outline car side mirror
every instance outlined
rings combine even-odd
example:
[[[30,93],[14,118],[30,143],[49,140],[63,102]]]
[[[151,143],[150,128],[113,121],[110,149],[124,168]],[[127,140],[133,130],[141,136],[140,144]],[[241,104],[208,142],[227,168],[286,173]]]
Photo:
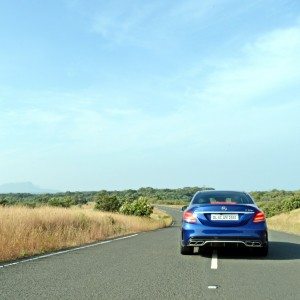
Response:
[[[182,211],[186,210],[188,206],[186,205],[182,207],[181,210]]]

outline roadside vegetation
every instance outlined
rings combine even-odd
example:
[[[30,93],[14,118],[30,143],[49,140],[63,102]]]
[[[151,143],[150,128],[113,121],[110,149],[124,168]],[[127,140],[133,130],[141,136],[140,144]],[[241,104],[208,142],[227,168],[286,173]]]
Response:
[[[30,208],[46,206],[64,207],[81,206],[94,201],[97,209],[104,211],[110,211],[115,212],[120,211],[125,214],[140,215],[149,215],[148,209],[152,210],[143,203],[144,199],[148,203],[160,205],[187,205],[196,191],[203,190],[214,190],[210,187],[188,187],[176,189],[156,189],[149,187],[136,190],[131,189],[120,191],[109,191],[103,190],[96,192],[71,192],[52,194],[47,194],[35,195],[22,193],[20,194],[0,194],[0,205],[5,206],[10,206],[14,205],[32,207]],[[261,208],[266,214],[268,218],[278,214],[291,211],[300,207],[300,190],[296,191],[275,190],[275,189],[270,191],[255,191],[250,193]],[[141,208],[144,204],[144,209]]]
[[[276,200],[265,202],[257,202],[258,206],[263,210],[268,218],[272,217],[279,214],[286,212],[289,212],[294,210],[300,208],[300,197],[295,198],[294,197],[280,200]]]
[[[149,203],[156,204],[173,204],[174,201],[177,204],[183,204],[188,203],[196,191],[206,189],[211,189],[213,188],[201,187],[190,187],[175,189],[156,189],[149,187],[145,188],[141,188],[137,190],[132,189],[120,191],[109,191],[103,190],[96,192],[71,192],[51,194],[42,194],[36,195],[23,193],[15,194],[0,194],[0,205],[21,205],[31,207],[38,207],[46,204],[51,206],[66,207],[70,207],[74,205],[83,205],[92,201],[96,202],[103,197],[109,197],[116,198],[121,205],[125,202],[131,202],[142,197],[147,199]]]
[[[296,234],[300,235],[300,190],[296,191],[274,190],[269,191],[260,191],[252,192],[251,194],[256,201],[260,209],[263,210],[266,215],[267,219],[268,228],[274,230],[282,231]]]
[[[268,227],[273,230],[282,231],[286,232],[300,235],[300,209],[297,209],[290,212],[277,215],[274,216],[270,218],[268,218]]]
[[[251,192],[252,195],[255,199],[258,205],[265,213],[268,218],[275,216],[284,212],[289,212],[296,209],[300,208],[300,191],[291,191],[275,190],[264,192]]]
[[[9,260],[88,243],[112,237],[169,226],[172,222],[171,218],[158,212],[153,206],[162,204],[181,206],[188,204],[195,192],[199,190],[212,190],[212,188],[202,187],[188,187],[180,189],[156,189],[148,187],[135,190],[87,192],[73,192],[37,195],[27,194],[0,194],[0,261]],[[256,191],[251,193],[261,209],[265,212],[268,219],[268,224],[271,229],[282,230],[299,234],[299,223],[300,191],[294,191],[272,190],[273,191]]]
[[[155,208],[150,217],[129,216],[118,213],[104,212],[98,211],[93,208],[93,203],[82,207],[75,207],[67,208],[43,206],[35,208],[30,208],[23,206],[0,206],[0,261],[6,261],[65,248],[93,242],[123,235],[152,230],[169,226],[172,222],[171,217]]]

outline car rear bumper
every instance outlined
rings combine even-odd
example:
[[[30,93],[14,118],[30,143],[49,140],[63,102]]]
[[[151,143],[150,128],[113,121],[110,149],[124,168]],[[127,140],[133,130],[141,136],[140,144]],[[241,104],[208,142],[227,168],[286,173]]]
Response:
[[[181,242],[182,246],[203,247],[211,246],[212,247],[240,246],[245,247],[262,247],[266,245],[268,241],[267,228],[265,223],[255,224],[251,226],[235,227],[211,227],[203,226],[196,224],[192,224],[184,223],[182,229],[182,235]]]
[[[242,239],[232,238],[228,239],[220,238],[219,239],[209,238],[200,237],[198,238],[190,238],[187,245],[189,246],[198,247],[206,247],[211,246],[209,247],[214,247],[241,246],[254,248],[257,247],[263,247],[266,243],[261,240],[253,239]]]

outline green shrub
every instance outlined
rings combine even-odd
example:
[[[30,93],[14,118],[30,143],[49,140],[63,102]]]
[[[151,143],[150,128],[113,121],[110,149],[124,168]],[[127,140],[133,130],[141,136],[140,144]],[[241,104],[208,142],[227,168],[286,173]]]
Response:
[[[135,200],[132,202],[124,202],[120,209],[120,212],[127,215],[144,216],[149,216],[152,214],[153,210],[153,206],[149,204],[147,198],[143,197],[138,198],[140,199]]]
[[[115,212],[119,210],[121,206],[121,204],[117,197],[115,196],[111,196],[103,194],[101,195],[97,195],[95,198],[96,203],[95,208],[95,209],[103,211],[106,211]]]
[[[263,210],[267,217],[271,217],[278,214],[285,212],[289,212],[295,209],[300,208],[300,198],[297,194],[296,196],[288,197],[280,201],[281,200],[274,200],[262,202],[257,203],[259,207]]]
[[[64,197],[53,197],[48,201],[48,205],[52,206],[65,207],[65,208],[69,207],[74,204],[74,202],[72,198],[68,196]]]
[[[78,206],[85,204],[87,204],[88,200],[83,194],[78,194],[80,193],[73,195],[72,197],[75,205],[80,205]]]
[[[282,201],[284,209],[284,210],[288,212],[289,211],[300,208],[300,196],[298,195],[299,196],[294,196],[289,199],[287,199]]]
[[[0,205],[6,206],[4,205],[9,205],[9,202],[5,199],[1,199],[0,197]]]

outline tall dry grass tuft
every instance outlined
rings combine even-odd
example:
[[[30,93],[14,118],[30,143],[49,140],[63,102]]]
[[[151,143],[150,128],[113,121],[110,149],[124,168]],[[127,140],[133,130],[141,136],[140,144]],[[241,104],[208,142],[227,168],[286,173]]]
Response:
[[[32,209],[24,207],[0,207],[0,261],[11,260],[18,258],[74,246],[121,235],[143,231],[151,230],[167,226],[170,222],[167,217],[161,216],[155,219],[146,218],[94,211],[90,208],[74,208],[68,209],[52,207],[41,207]]]
[[[279,214],[267,219],[268,228],[274,230],[297,234],[300,235],[300,209],[297,209],[290,212],[286,213]]]

